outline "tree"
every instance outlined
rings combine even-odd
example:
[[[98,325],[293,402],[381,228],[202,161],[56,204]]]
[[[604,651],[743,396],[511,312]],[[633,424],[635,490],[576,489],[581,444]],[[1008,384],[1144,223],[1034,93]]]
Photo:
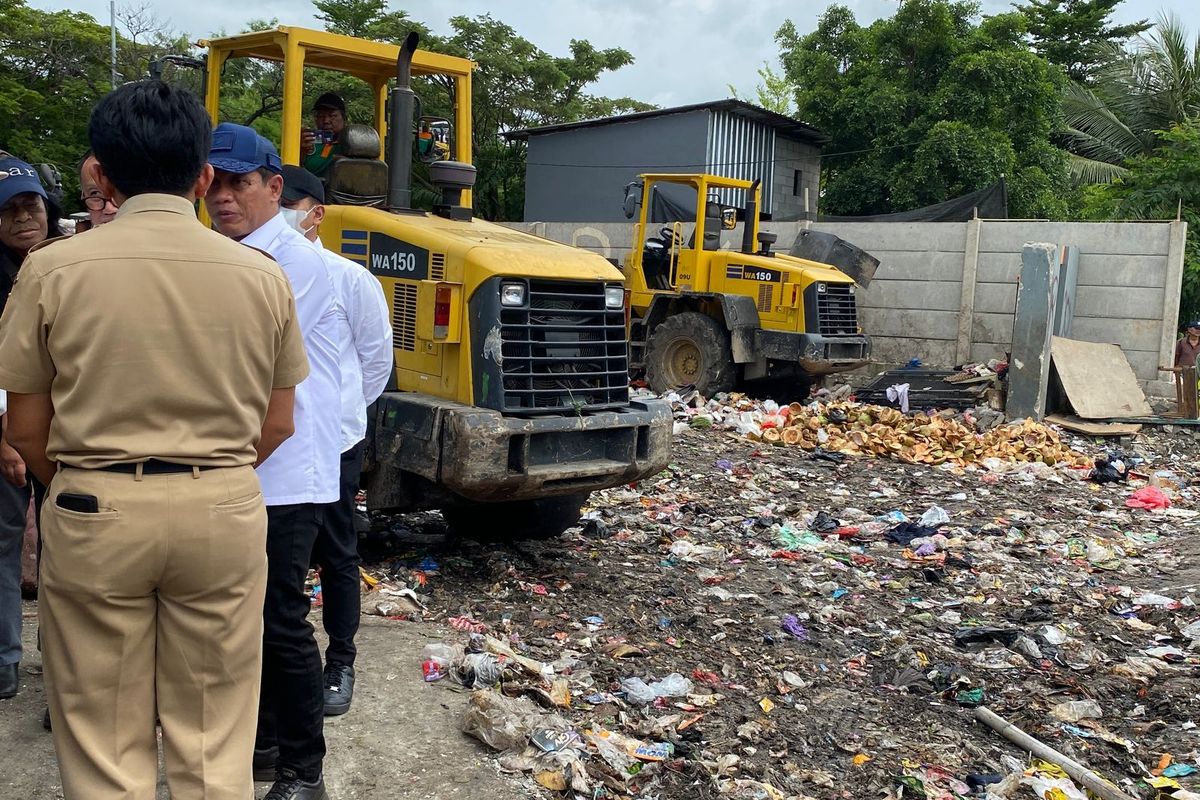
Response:
[[[1110,25],[1110,17],[1122,0],[1028,0],[1026,5],[1012,4],[1028,20],[1029,32],[1035,51],[1052,63],[1063,67],[1072,81],[1087,82],[1096,70],[1103,65],[1112,46],[1120,44],[1152,27],[1146,19],[1124,25]]]
[[[476,212],[488,219],[521,219],[524,201],[525,142],[506,140],[502,134],[517,129],[651,108],[631,98],[607,98],[589,94],[586,89],[603,73],[631,64],[633,55],[620,48],[598,49],[585,40],[571,40],[569,56],[553,56],[517,34],[510,26],[486,14],[477,17],[457,16],[450,19],[451,34],[444,37],[433,35],[426,26],[400,11],[388,12],[385,0],[314,0],[319,16],[328,30],[371,39],[398,41],[414,29],[421,35],[421,48],[472,59],[478,65],[472,79],[472,154],[479,171],[474,194]],[[353,118],[373,107],[370,95],[358,81],[315,71],[305,79],[309,91],[328,88],[345,96]],[[425,114],[451,117],[454,104],[452,81],[418,77],[413,80]],[[423,171],[418,169],[415,176],[419,181]]]
[[[1155,132],[1157,146],[1150,152],[1138,154],[1129,159],[1124,174],[1109,184],[1092,187],[1085,210],[1087,217],[1096,219],[1174,219],[1178,215],[1188,223],[1185,250],[1185,263],[1180,310],[1181,319],[1200,318],[1200,124],[1193,120],[1174,125],[1166,130]]]
[[[47,162],[59,165],[64,179],[64,199],[70,211],[78,194],[78,178],[73,168],[87,148],[87,124],[93,104],[111,88],[108,29],[87,15],[64,11],[48,12],[28,7],[23,0],[0,0],[0,16],[5,22],[0,28],[0,147],[30,162]]]
[[[831,136],[823,162],[822,204],[826,213],[850,215],[884,213],[915,208],[979,189],[1005,176],[1010,185],[1010,210],[1018,216],[1063,217],[1071,208],[1060,187],[1066,182],[1066,156],[1051,144],[1052,133],[1060,126],[1062,71],[1028,49],[1023,40],[1028,27],[1023,15],[1012,13],[980,19],[976,3],[945,0],[903,0],[895,15],[862,28],[846,6],[829,6],[812,33],[801,35],[789,21],[776,34],[787,80],[796,86],[797,115]]]
[[[1161,132],[1200,116],[1200,35],[1190,39],[1186,30],[1176,16],[1167,14],[1161,17],[1152,35],[1139,37],[1132,51],[1114,48],[1103,66],[1095,72],[1090,85],[1070,84],[1066,87],[1063,102],[1066,128],[1062,138],[1063,145],[1071,154],[1071,173],[1081,183],[1104,183],[1125,176],[1130,159],[1151,154],[1158,145]]]
[[[796,87],[783,75],[776,73],[769,63],[764,62],[757,71],[760,81],[755,88],[755,102],[762,108],[790,117],[794,113]],[[739,93],[731,83],[728,88],[732,97],[739,98]]]

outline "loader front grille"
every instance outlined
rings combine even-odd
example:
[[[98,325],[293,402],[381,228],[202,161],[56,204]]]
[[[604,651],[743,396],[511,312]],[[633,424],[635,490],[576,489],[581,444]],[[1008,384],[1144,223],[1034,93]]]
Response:
[[[817,294],[817,306],[819,326],[819,333],[823,335],[846,335],[858,333],[858,326],[856,300],[852,284],[825,284],[825,291]]]
[[[628,403],[628,354],[624,310],[605,308],[605,283],[539,280],[530,279],[528,283],[527,300],[523,308],[502,307],[500,314],[503,394],[503,411],[515,413],[581,411],[623,406]]]

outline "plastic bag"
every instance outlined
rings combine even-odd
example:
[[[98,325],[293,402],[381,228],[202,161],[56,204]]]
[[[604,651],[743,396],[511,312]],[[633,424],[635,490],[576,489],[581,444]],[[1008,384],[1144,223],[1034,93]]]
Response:
[[[1171,506],[1171,501],[1161,489],[1153,486],[1148,486],[1134,492],[1126,501],[1125,505],[1130,508],[1141,508],[1151,510],[1166,509]]]
[[[502,751],[520,751],[525,747],[532,731],[543,726],[545,721],[535,705],[526,698],[509,698],[489,689],[473,692],[462,726],[464,732],[477,738],[494,749]]]
[[[438,680],[449,674],[451,666],[462,653],[451,646],[443,643],[430,643],[424,647],[420,656],[424,681],[429,682]]]
[[[685,696],[691,692],[693,688],[692,682],[678,673],[672,673],[661,680],[648,684],[639,677],[627,678],[621,682],[621,688],[626,694],[627,701],[635,705],[645,705],[653,702],[661,697],[676,697]]]

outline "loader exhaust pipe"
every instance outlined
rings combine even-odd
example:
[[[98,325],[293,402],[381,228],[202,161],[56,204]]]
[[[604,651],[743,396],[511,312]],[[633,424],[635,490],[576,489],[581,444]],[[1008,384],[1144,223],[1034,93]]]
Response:
[[[745,217],[741,252],[745,254],[753,254],[755,250],[755,223],[757,219],[757,192],[761,181],[756,177],[747,192],[747,198],[745,208]]]
[[[401,46],[397,61],[396,84],[391,92],[388,125],[388,163],[389,167],[388,206],[392,212],[411,208],[411,157],[413,142],[413,129],[414,111],[417,100],[411,85],[411,62],[419,40],[419,34],[411,31]]]

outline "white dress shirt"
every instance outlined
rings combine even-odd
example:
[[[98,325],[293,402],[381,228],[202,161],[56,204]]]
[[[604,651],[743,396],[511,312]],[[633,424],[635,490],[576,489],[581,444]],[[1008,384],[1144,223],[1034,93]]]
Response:
[[[295,430],[257,470],[267,506],[333,502],[339,499],[340,450],[340,414],[339,321],[333,286],[319,247],[291,228],[280,214],[241,240],[245,244],[267,252],[274,258],[291,283],[306,353],[310,366],[310,375],[296,387],[294,422]]]
[[[393,337],[390,316],[381,284],[366,268],[326,249],[321,251],[333,283],[341,322],[339,363],[341,367],[341,452],[345,452],[365,438],[367,424],[366,408],[382,394],[393,369]]]

